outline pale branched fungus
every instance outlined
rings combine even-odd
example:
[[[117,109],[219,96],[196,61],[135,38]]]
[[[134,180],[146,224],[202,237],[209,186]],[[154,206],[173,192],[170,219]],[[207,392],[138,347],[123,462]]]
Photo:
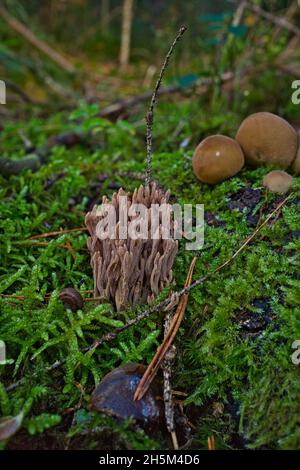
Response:
[[[94,279],[94,297],[105,297],[112,302],[118,311],[128,305],[142,304],[151,302],[160,291],[172,282],[172,267],[177,252],[178,242],[172,237],[164,239],[161,225],[163,214],[159,212],[158,236],[156,240],[151,236],[152,218],[151,204],[168,204],[169,193],[159,189],[154,182],[147,186],[142,186],[131,194],[127,194],[122,188],[114,194],[111,200],[104,196],[101,204],[110,204],[116,209],[116,234],[114,239],[110,237],[104,238],[98,237],[96,227],[99,222],[107,214],[96,206],[87,214],[85,220],[90,236],[88,243],[88,248],[90,252]],[[138,216],[134,215],[130,216],[130,207],[134,204],[143,204],[147,208],[148,218],[148,230],[147,237],[135,239],[129,236],[125,239],[120,238],[120,213],[124,212],[120,210],[121,196],[127,196],[128,224]],[[170,213],[170,235],[175,227]]]

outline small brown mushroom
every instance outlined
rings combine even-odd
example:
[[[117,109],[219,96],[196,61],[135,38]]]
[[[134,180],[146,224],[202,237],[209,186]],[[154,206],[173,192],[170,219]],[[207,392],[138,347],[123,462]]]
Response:
[[[287,193],[291,186],[293,182],[293,177],[284,171],[275,170],[270,172],[266,175],[265,176],[263,180],[263,185],[269,190],[274,193],[284,194]]]
[[[194,172],[197,178],[204,183],[215,184],[233,176],[240,171],[244,164],[244,156],[240,146],[236,141],[226,136],[220,135],[213,135],[204,139],[197,147],[193,156],[192,163]]]
[[[276,165],[282,168],[287,168],[292,162],[296,155],[298,144],[298,137],[296,132],[292,126],[284,119],[274,114],[267,112],[258,112],[247,117],[240,126],[237,133],[236,138],[243,150],[245,156],[246,162],[253,166],[268,165]]]

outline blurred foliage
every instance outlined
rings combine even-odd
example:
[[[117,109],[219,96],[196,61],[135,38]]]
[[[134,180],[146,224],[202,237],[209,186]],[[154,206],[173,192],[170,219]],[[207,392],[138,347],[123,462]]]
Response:
[[[285,103],[290,92],[290,86],[293,76],[282,71],[277,64],[289,43],[291,35],[287,30],[278,27],[247,10],[239,24],[234,23],[236,4],[230,1],[201,2],[176,0],[169,1],[153,0],[149,9],[149,0],[135,1],[130,66],[125,73],[120,74],[118,64],[122,11],[122,0],[108,0],[108,16],[104,29],[102,3],[95,0],[49,0],[44,2],[13,0],[6,0],[4,4],[11,15],[23,22],[38,37],[64,54],[76,65],[77,72],[71,75],[62,70],[45,55],[39,51],[18,34],[0,17],[0,76],[15,84],[41,105],[33,107],[26,105],[16,91],[8,87],[11,106],[15,103],[16,112],[20,115],[22,111],[28,116],[35,112],[44,115],[75,104],[80,97],[90,102],[108,103],[126,95],[135,95],[149,89],[154,79],[149,66],[159,67],[167,48],[179,25],[186,24],[188,29],[171,62],[166,82],[177,83],[185,89],[204,78],[212,77],[214,84],[213,100],[218,100],[221,94],[230,98],[230,109],[240,106],[241,99],[246,94],[256,110],[260,101],[271,111],[279,106],[279,98]],[[295,0],[278,0],[261,4],[265,9],[280,17],[288,15]],[[221,86],[221,75],[227,72],[234,72],[233,90],[226,92],[226,85]],[[295,71],[299,70],[299,48],[294,48],[286,60]],[[296,10],[289,19],[297,25],[300,13]]]

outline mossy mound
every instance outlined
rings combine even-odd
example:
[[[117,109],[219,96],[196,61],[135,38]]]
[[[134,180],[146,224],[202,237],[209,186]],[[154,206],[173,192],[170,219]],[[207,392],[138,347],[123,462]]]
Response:
[[[54,147],[48,160],[36,173],[28,171],[7,180],[1,178],[0,224],[1,234],[0,301],[0,339],[6,342],[8,363],[0,366],[0,403],[3,416],[16,415],[23,407],[26,414],[22,430],[8,442],[7,448],[62,448],[67,441],[69,448],[166,448],[170,445],[165,436],[148,437],[143,431],[136,431],[130,422],[117,423],[111,418],[93,414],[88,409],[88,401],[94,385],[113,368],[131,361],[149,363],[162,337],[162,316],[157,313],[121,334],[113,342],[105,344],[86,355],[79,350],[136,315],[136,311],[128,311],[117,317],[108,304],[98,306],[86,301],[83,312],[66,311],[57,297],[59,290],[69,285],[83,292],[94,287],[84,232],[69,233],[56,237],[27,240],[33,235],[83,226],[84,215],[103,194],[110,194],[121,186],[130,191],[140,183],[139,176],[144,170],[144,148],[143,127],[123,120],[113,124],[96,116],[96,107],[85,107],[72,114],[70,121],[58,114],[46,122],[35,118],[25,125],[6,126],[0,138],[5,157],[22,158],[24,151],[16,130],[20,127],[37,146],[43,145],[49,135],[69,131],[91,132],[90,147],[80,144],[70,149],[60,146]],[[248,248],[227,267],[191,292],[185,319],[176,339],[177,356],[173,380],[174,389],[186,393],[185,412],[193,427],[192,448],[207,448],[207,437],[215,433],[217,448],[300,448],[299,415],[300,370],[291,360],[293,342],[300,338],[299,225],[300,179],[295,177],[293,194],[276,219],[264,227]],[[194,177],[191,162],[194,142],[186,140],[191,131],[188,123],[179,137],[170,140],[158,138],[153,164],[153,176],[163,187],[171,190],[172,202],[205,204],[205,243],[196,265],[194,278],[200,277],[224,262],[283,197],[265,193],[261,183],[266,169],[244,170],[235,177],[214,187],[199,183]],[[186,251],[183,240],[174,267],[177,289],[182,287],[193,252]],[[164,123],[164,136],[174,127],[174,117],[168,120],[169,108],[165,105],[157,116],[159,133],[163,134],[159,123]],[[224,120],[220,115],[219,124],[202,123],[206,133],[222,124],[224,133]],[[67,364],[48,373],[46,368],[64,357]],[[183,120],[192,114],[184,104],[177,110]],[[8,393],[4,388],[21,379],[22,383]],[[226,132],[234,134],[229,125]]]

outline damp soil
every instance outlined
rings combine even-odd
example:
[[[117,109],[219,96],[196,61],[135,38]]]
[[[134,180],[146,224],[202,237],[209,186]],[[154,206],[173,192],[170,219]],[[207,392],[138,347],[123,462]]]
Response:
[[[240,332],[240,336],[245,339],[246,338],[256,338],[270,325],[274,328],[277,324],[277,317],[273,312],[270,303],[270,299],[259,298],[253,301],[252,308],[246,310],[242,309],[236,312],[234,322],[239,326]]]

